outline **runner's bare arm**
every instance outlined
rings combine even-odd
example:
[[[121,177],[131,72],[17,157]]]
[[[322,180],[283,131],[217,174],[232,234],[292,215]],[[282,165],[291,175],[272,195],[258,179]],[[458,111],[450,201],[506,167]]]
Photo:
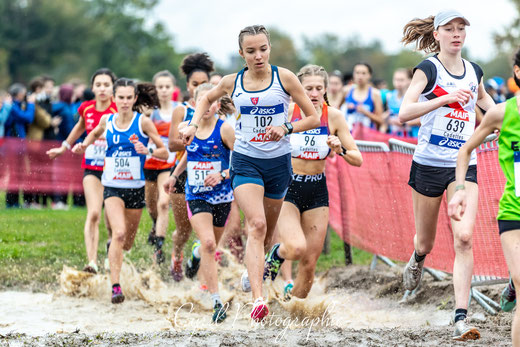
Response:
[[[184,150],[184,145],[179,132],[179,124],[183,121],[186,110],[185,106],[179,105],[173,110],[171,123],[170,126],[168,140],[168,147],[171,152],[175,152]]]
[[[152,120],[148,117],[144,117],[142,120],[142,126],[144,133],[148,135],[151,141],[153,141],[156,146],[156,148],[151,155],[156,158],[166,160],[168,159],[169,155],[168,151],[164,145],[162,141]],[[149,152],[148,148],[146,148],[146,154]]]
[[[227,75],[222,78],[218,85],[202,96],[197,102],[196,108],[192,119],[191,124],[197,125],[199,122],[203,114],[208,110],[212,103],[216,101],[226,94],[230,96],[233,91],[235,79],[237,74],[236,74]],[[189,126],[180,131],[184,145],[189,145],[193,139],[196,132],[196,126]]]
[[[80,117],[78,121],[73,128],[69,134],[65,141],[71,146],[78,140],[85,130],[85,123],[83,117]],[[61,155],[66,152],[67,148],[64,144],[57,148],[53,148],[45,153],[52,159],[56,158],[57,156]]]
[[[441,96],[424,102],[418,102],[419,97],[428,83],[425,73],[421,70],[417,69],[414,74],[410,85],[404,96],[402,104],[399,113],[399,121],[402,123],[418,118],[446,104],[450,104],[456,102],[463,104],[467,103],[471,95],[471,91],[461,89],[446,95]]]
[[[479,84],[478,90],[478,94],[477,105],[486,112],[488,110],[492,108],[495,104],[494,100],[492,98],[485,90],[485,88],[482,81]]]
[[[320,123],[320,119],[312,103],[306,94],[302,85],[294,73],[284,68],[279,68],[280,78],[285,89],[291,96],[294,101],[300,108],[306,117],[297,122],[291,123],[293,127],[293,132],[299,132],[309,130],[318,127]]]
[[[341,156],[351,165],[359,167],[363,162],[362,156],[351,134],[347,123],[341,111],[331,107],[329,107],[329,127],[332,135],[328,138],[327,143],[337,154]],[[346,154],[342,155],[343,150],[342,145],[347,150]]]
[[[470,138],[459,150],[457,159],[456,176],[456,187],[464,186],[466,174],[467,172],[472,151],[480,145],[488,135],[501,128],[505,110],[505,102],[492,107],[485,115],[482,122]],[[464,213],[466,204],[466,196],[465,189],[457,189],[448,205],[448,215],[455,220],[460,221]]]
[[[370,118],[372,122],[376,123],[378,125],[382,125],[384,121],[383,120],[383,105],[380,91],[374,88],[373,87],[372,100],[374,104],[374,112],[370,112],[369,110],[365,108],[361,105],[359,106],[358,111]]]

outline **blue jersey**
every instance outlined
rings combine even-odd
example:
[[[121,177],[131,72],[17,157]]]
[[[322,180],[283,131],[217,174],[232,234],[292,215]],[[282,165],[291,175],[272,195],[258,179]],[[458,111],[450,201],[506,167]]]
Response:
[[[183,121],[191,121],[192,118],[195,110],[196,109],[187,102],[183,102],[182,104],[185,108],[186,109],[185,114]]]
[[[133,118],[128,128],[122,129],[118,128],[115,121],[118,116],[118,113],[110,115],[106,122],[106,136],[107,146],[102,179],[102,184],[107,187],[124,188],[142,188],[145,184],[143,168],[147,155],[139,154],[135,151],[134,142],[140,141],[146,148],[149,140],[148,136],[143,132],[141,124],[143,115],[134,111]]]
[[[372,122],[370,118],[361,113],[356,110],[357,106],[362,105],[366,109],[371,112],[373,112],[375,108],[372,98],[372,87],[369,87],[367,97],[364,101],[359,101],[355,99],[353,95],[354,93],[355,87],[352,87],[349,92],[345,99],[345,102],[347,106],[347,112],[346,117],[348,124],[351,130],[354,124],[360,123],[367,127],[376,128],[376,124]]]
[[[227,203],[233,201],[233,192],[231,186],[231,180],[227,179],[223,181],[214,187],[204,187],[204,181],[207,176],[215,172],[220,172],[229,168],[230,156],[231,151],[223,143],[221,137],[221,127],[224,122],[219,119],[216,123],[214,130],[207,139],[200,139],[195,137],[190,145],[186,147],[187,153],[187,165],[186,200],[204,200],[211,204]]]

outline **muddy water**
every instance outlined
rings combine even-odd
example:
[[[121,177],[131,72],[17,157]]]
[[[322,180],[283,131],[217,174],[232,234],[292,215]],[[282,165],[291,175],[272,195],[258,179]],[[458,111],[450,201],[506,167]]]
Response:
[[[252,345],[379,346],[440,346],[451,345],[450,307],[439,309],[445,305],[446,297],[452,297],[452,283],[427,282],[419,292],[433,299],[426,302],[417,301],[399,305],[401,277],[387,270],[371,272],[365,267],[353,267],[338,269],[325,274],[316,280],[308,298],[303,300],[294,298],[288,302],[281,301],[283,282],[266,283],[264,296],[268,298],[270,313],[261,324],[252,323],[249,318],[251,296],[238,288],[243,266],[233,262],[231,255],[225,254],[219,273],[221,298],[228,304],[227,319],[220,325],[211,324],[212,309],[209,294],[200,290],[198,281],[184,279],[181,283],[163,282],[154,268],[140,273],[128,262],[122,266],[121,283],[126,299],[122,305],[110,304],[111,285],[107,274],[93,275],[65,267],[60,275],[60,290],[55,293],[0,292],[0,345],[81,345],[93,343],[102,346],[126,344],[133,345],[177,345],[182,346],[219,345],[248,346]],[[484,337],[472,346],[509,346],[511,314],[502,313],[477,325]],[[471,312],[479,310],[472,305]]]

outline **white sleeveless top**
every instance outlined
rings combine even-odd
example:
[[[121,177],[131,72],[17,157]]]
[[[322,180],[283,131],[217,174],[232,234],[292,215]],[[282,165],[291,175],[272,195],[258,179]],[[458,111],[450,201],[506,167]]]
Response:
[[[243,87],[243,77],[246,69],[241,70],[237,75],[234,88],[232,95],[232,99],[239,115],[236,118],[234,151],[255,158],[268,159],[282,156],[291,152],[290,137],[286,136],[279,141],[271,141],[265,135],[267,125],[280,126],[288,121],[288,108],[290,100],[290,95],[286,92],[281,83],[277,66],[271,65],[272,72],[271,83],[266,89],[258,91],[246,91]]]
[[[464,105],[457,103],[442,106],[428,113],[421,117],[421,125],[418,136],[418,143],[413,158],[415,162],[424,165],[440,167],[456,167],[458,151],[463,144],[470,138],[474,131],[476,117],[475,110],[478,93],[479,80],[473,64],[463,58],[465,73],[461,76],[455,76],[450,74],[436,57],[426,59],[433,63],[436,69],[436,79],[432,88],[420,95],[419,102],[424,102],[461,89],[471,90],[472,95],[468,103]],[[472,151],[470,165],[476,165],[476,151]]]

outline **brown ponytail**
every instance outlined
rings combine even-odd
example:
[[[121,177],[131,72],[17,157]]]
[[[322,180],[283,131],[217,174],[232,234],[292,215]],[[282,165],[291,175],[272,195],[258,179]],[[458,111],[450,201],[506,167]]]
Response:
[[[406,24],[403,29],[403,37],[401,41],[405,44],[409,44],[415,42],[417,50],[421,50],[427,53],[432,53],[440,51],[440,47],[438,41],[435,39],[433,34],[434,30],[434,16],[430,16],[424,19],[415,18]]]

